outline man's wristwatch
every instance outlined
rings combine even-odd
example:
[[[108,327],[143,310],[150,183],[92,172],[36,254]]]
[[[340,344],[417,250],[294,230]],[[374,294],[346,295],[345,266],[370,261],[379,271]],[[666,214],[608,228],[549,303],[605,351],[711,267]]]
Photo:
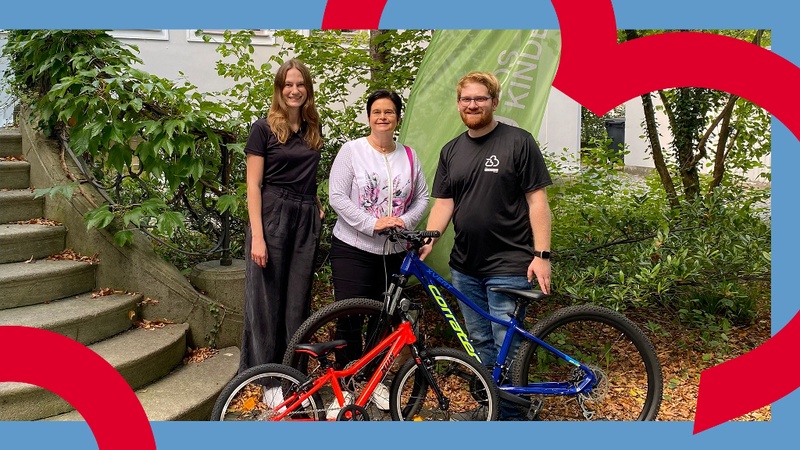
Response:
[[[533,251],[534,257],[538,257],[542,259],[549,260],[550,258],[550,251]]]

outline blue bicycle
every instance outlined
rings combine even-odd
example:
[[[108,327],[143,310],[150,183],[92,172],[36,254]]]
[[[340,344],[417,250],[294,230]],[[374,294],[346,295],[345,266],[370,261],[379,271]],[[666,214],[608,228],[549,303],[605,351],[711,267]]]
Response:
[[[547,297],[541,291],[493,288],[515,299],[516,311],[508,318],[494,317],[485,312],[418,258],[418,250],[432,238],[438,237],[439,232],[393,229],[388,232],[388,240],[404,246],[406,255],[399,274],[394,274],[382,302],[369,299],[350,299],[333,303],[319,310],[303,323],[290,342],[283,363],[305,372],[315,370],[303,355],[294,351],[296,346],[304,343],[348,339],[347,353],[336,355],[337,363],[343,366],[357,359],[389,333],[397,324],[391,322],[392,312],[401,302],[408,302],[403,293],[411,276],[416,277],[467,353],[478,358],[462,326],[443,293],[447,292],[489,320],[507,327],[508,331],[491,372],[502,399],[515,406],[528,420],[655,420],[661,404],[663,387],[661,367],[652,343],[637,326],[623,315],[610,309],[593,305],[568,306],[558,309],[537,323],[529,333],[523,328],[524,318],[522,312],[527,305]],[[411,417],[420,407],[412,398],[423,398],[426,387],[413,380],[392,383],[392,398],[403,398],[408,400],[390,405],[400,417]],[[522,342],[513,361],[508,356],[515,335],[521,336]]]

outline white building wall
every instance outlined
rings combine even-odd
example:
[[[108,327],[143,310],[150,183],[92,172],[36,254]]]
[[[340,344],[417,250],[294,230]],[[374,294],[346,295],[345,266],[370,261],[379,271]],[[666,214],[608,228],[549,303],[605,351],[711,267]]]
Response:
[[[195,30],[116,30],[110,33],[123,42],[137,46],[139,50],[138,56],[144,63],[142,69],[152,74],[171,80],[180,80],[184,78],[197,87],[199,92],[215,92],[228,88],[233,84],[233,80],[217,75],[215,63],[223,57],[216,51],[218,44],[214,42],[203,42],[201,38],[195,36]],[[255,37],[252,57],[257,65],[267,63],[270,57],[278,53],[278,46],[274,45],[274,37]],[[220,36],[210,35],[215,41],[219,41]],[[227,62],[233,62],[233,58],[228,57]]]
[[[625,103],[625,142],[629,152],[625,157],[625,165],[638,168],[654,168],[654,164],[652,158],[649,146],[649,142],[645,139],[646,131],[644,124],[644,112],[641,97],[635,97]],[[662,147],[668,149],[672,141],[672,137],[668,127],[668,119],[665,113],[661,110],[656,110],[656,120],[659,125],[659,131]],[[661,104],[660,99],[653,97],[653,101],[656,106]]]
[[[537,139],[543,151],[548,154],[567,155],[570,161],[576,161],[575,170],[579,161],[580,149],[581,108],[579,104],[557,89],[552,87],[548,100],[543,121]]]

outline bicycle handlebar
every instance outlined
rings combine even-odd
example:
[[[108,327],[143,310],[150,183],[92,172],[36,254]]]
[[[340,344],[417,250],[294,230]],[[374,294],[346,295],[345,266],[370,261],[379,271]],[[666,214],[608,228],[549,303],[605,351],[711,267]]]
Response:
[[[388,235],[389,240],[394,241],[392,242],[404,241],[412,248],[418,249],[428,243],[433,238],[437,238],[441,236],[441,232],[434,230],[408,230],[397,227],[393,227],[379,232],[382,234]]]

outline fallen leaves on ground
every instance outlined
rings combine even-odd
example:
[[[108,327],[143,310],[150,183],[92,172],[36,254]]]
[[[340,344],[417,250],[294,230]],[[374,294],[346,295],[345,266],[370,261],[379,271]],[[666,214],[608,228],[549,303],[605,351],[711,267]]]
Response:
[[[150,320],[144,319],[140,319],[134,322],[135,327],[149,330],[153,330],[164,327],[169,324],[173,324],[177,323],[163,319]]]
[[[663,398],[657,421],[694,421],[695,417],[700,378],[702,371],[744,354],[756,348],[770,338],[770,310],[769,299],[765,299],[759,307],[756,320],[752,325],[735,327],[727,332],[728,341],[714,349],[703,344],[702,330],[688,329],[666,316],[663,312],[657,315],[652,311],[630,311],[625,314],[643,329],[655,346],[661,364],[664,383]],[[735,421],[771,421],[771,406],[766,406],[757,410],[732,420]],[[647,330],[645,325],[655,322],[660,326],[660,331],[654,333]],[[743,393],[730,392],[733,397]]]
[[[202,347],[194,349],[188,346],[186,356],[183,360],[184,364],[201,362],[209,358],[214,356],[220,352],[215,349],[208,347]]]
[[[146,306],[144,305],[154,306],[159,304],[159,301],[153,299],[149,297],[144,297],[146,298],[137,304],[140,306]]]
[[[35,219],[24,220],[20,221],[12,222],[14,224],[18,224],[23,225],[28,224],[32,224],[48,226],[58,226],[62,225],[61,223],[50,219],[44,218],[33,218]]]
[[[0,161],[7,161],[11,162],[16,161],[24,161],[24,159],[22,155],[18,156],[10,156],[0,157]]]
[[[77,253],[71,249],[66,249],[60,253],[48,256],[47,260],[55,261],[60,260],[68,260],[85,262],[91,264],[95,264],[99,262],[98,253],[90,257],[81,255]]]
[[[91,295],[91,298],[96,298],[117,294],[124,294],[125,292],[126,291],[119,290],[115,290],[111,288],[106,288],[102,289],[95,289]]]

